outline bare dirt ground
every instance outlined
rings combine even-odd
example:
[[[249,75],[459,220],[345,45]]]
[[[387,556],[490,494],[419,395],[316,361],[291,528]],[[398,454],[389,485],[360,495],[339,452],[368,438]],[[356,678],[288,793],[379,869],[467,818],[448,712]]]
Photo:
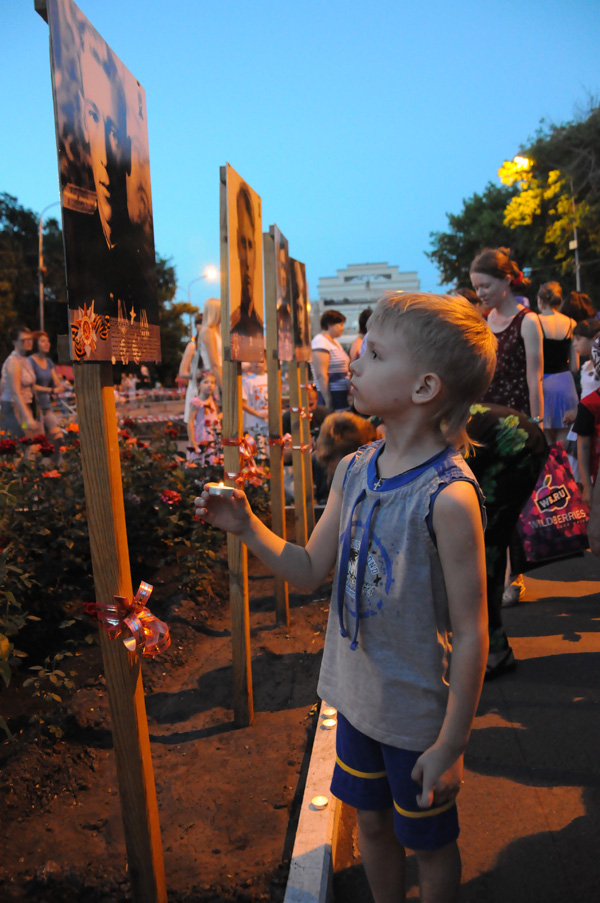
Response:
[[[255,720],[250,728],[238,729],[233,726],[230,618],[226,582],[215,581],[215,600],[201,607],[178,595],[176,579],[154,589],[151,609],[170,624],[172,647],[154,660],[144,660],[144,685],[160,816],[169,902],[174,903],[279,901],[283,898],[295,828],[316,719],[316,685],[323,643],[330,588],[326,586],[309,597],[291,594],[291,628],[275,626],[271,580],[256,562],[250,564],[251,625]],[[27,723],[35,703],[18,678],[2,698],[2,709],[16,735],[13,741],[0,743],[0,900],[44,903],[120,903],[131,900],[106,691],[99,647],[94,645],[76,660],[77,684],[61,722],[64,736],[55,743],[37,736]]]

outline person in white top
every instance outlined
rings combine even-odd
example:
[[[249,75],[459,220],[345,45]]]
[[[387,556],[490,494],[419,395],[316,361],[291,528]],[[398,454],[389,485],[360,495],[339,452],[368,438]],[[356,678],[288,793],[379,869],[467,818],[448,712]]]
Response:
[[[312,366],[319,394],[319,403],[326,405],[330,411],[349,409],[348,394],[350,385],[349,372],[349,357],[338,340],[343,333],[346,320],[345,316],[339,311],[331,310],[324,313],[320,319],[321,332],[313,338],[311,345],[313,354]]]
[[[200,344],[200,351],[204,364],[204,370],[210,370],[215,376],[220,393],[222,387],[222,348],[221,325],[221,303],[219,298],[208,298],[204,303],[202,327],[199,334]]]
[[[32,349],[33,339],[31,330],[19,324],[11,330],[9,336],[14,349],[5,361],[2,367],[1,390],[1,405],[0,428],[13,438],[18,439],[24,436],[33,436],[39,429],[34,412],[34,395],[35,375],[28,356]]]
[[[195,395],[196,383],[199,370],[201,371],[203,364],[200,354],[200,346],[199,333],[202,326],[203,314],[198,312],[195,319],[196,334],[188,343],[186,347],[181,361],[177,378],[177,383],[182,386],[186,386],[186,391],[184,411],[184,419],[187,424],[189,419],[191,398]]]

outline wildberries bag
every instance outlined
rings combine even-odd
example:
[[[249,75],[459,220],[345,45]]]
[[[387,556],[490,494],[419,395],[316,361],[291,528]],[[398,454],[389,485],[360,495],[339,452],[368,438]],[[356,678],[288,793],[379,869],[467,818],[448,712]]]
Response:
[[[527,562],[533,564],[551,559],[575,555],[588,548],[587,530],[589,510],[574,479],[567,454],[562,444],[558,442],[550,447],[548,458],[532,494],[521,513],[517,527]]]

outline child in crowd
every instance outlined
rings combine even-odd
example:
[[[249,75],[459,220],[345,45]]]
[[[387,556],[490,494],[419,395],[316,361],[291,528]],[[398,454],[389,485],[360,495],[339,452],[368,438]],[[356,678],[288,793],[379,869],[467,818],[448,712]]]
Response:
[[[404,847],[416,850],[422,903],[450,903],[456,899],[460,882],[456,798],[462,782],[463,759],[482,684],[488,651],[482,497],[472,474],[458,450],[469,443],[465,431],[470,405],[483,395],[494,372],[496,340],[477,312],[463,299],[411,293],[390,295],[379,301],[369,324],[366,352],[351,365],[351,395],[360,414],[379,415],[386,423],[386,438],[365,446],[339,463],[325,509],[305,549],[279,539],[252,512],[241,489],[228,498],[209,496],[207,488],[195,502],[199,515],[208,522],[236,534],[275,573],[307,592],[321,585],[336,563],[333,594],[318,690],[320,696],[338,709],[337,756],[331,790],[342,800],[356,808],[362,857],[376,903],[404,899]]]
[[[600,387],[580,400],[577,410],[577,414],[573,426],[573,431],[577,436],[577,459],[583,498],[587,505],[591,504],[593,486],[596,482],[600,458]]]
[[[217,389],[217,381],[215,376],[210,370],[198,374],[197,381],[198,395],[192,398],[190,404],[190,414],[188,422],[188,435],[190,444],[187,454],[187,461],[204,465],[217,463],[220,454],[219,441],[222,415],[219,411],[215,397]]]
[[[600,320],[592,317],[578,322],[573,330],[573,344],[580,359],[584,359],[580,369],[580,395],[581,401],[600,388],[600,382],[591,355],[594,340],[600,331]],[[575,480],[583,486],[578,460],[578,454],[577,450],[578,438],[573,426],[568,433],[565,445]],[[564,421],[566,425],[573,424],[577,413],[577,407],[565,414]],[[589,458],[589,446],[587,450],[581,452]],[[588,444],[584,440],[582,447]]]
[[[268,435],[268,384],[266,370],[266,359],[264,355],[260,361],[248,364],[246,372],[242,376],[243,433],[249,433],[255,438]]]
[[[377,432],[371,421],[349,411],[340,411],[329,414],[325,419],[318,436],[316,446],[316,458],[325,469],[330,480],[332,479],[339,463],[346,455],[364,445],[375,440],[377,436]]]
[[[600,387],[600,382],[591,356],[592,346],[596,337],[600,331],[600,319],[590,318],[578,322],[573,330],[573,342],[579,358],[585,358],[580,369],[580,397],[584,398]]]

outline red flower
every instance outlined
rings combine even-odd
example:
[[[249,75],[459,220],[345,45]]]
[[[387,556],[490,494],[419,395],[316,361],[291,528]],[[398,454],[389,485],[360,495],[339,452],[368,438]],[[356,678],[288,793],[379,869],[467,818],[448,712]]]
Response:
[[[35,436],[34,436],[31,441],[34,444],[45,445],[47,442],[47,438],[45,434],[39,434]]]
[[[123,426],[126,428],[130,429],[131,428],[135,425],[135,421],[131,418],[126,418],[123,422]]]
[[[170,506],[179,504],[181,500],[181,494],[174,490],[167,489],[163,491],[161,497],[161,501],[162,501]]]
[[[164,430],[164,434],[169,437],[173,439],[177,439],[179,434],[178,430],[177,429],[172,427],[169,427]]]
[[[17,445],[16,441],[9,439],[0,440],[0,455],[11,456],[15,455],[17,452]]]
[[[42,477],[47,478],[61,478],[61,473],[57,470],[55,469],[50,471],[44,472],[42,473]]]

